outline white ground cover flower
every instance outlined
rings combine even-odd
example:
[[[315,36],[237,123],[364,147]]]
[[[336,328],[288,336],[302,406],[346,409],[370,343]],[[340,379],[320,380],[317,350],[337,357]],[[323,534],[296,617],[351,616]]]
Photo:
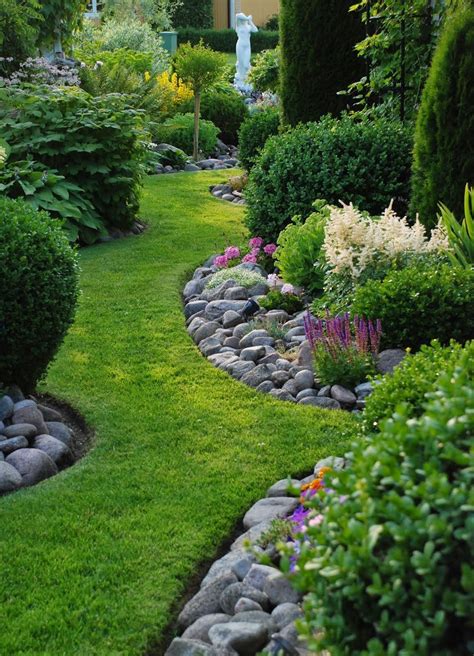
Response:
[[[235,281],[239,286],[250,288],[260,283],[267,283],[266,279],[258,273],[253,271],[238,267],[233,267],[221,270],[211,276],[209,281],[206,286],[209,290],[217,287],[224,282],[231,279]]]

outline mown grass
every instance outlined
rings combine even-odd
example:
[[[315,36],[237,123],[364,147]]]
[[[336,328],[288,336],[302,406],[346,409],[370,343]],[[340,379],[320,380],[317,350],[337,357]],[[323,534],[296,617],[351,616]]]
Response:
[[[213,555],[251,503],[276,479],[308,470],[319,457],[343,453],[356,424],[349,414],[320,411],[275,401],[236,382],[203,359],[185,331],[180,292],[187,275],[211,253],[242,236],[242,209],[211,198],[206,187],[211,183],[225,180],[225,173],[169,175],[148,180],[143,197],[142,215],[151,225],[144,235],[86,249],[81,254],[83,291],[77,319],[42,389],[76,405],[96,431],[96,445],[79,464],[40,485],[0,499],[0,538],[1,552],[0,603],[1,612],[0,655],[139,655],[157,641],[171,618],[171,608],[181,596],[199,564]]]

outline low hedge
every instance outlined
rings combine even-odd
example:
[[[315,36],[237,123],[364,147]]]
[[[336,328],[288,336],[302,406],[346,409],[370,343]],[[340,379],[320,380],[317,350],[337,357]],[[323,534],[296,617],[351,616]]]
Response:
[[[178,45],[189,42],[193,45],[198,44],[202,39],[205,44],[217,51],[232,53],[236,51],[237,36],[235,30],[231,29],[220,29],[222,30],[208,29],[183,28],[178,30]],[[258,33],[252,34],[251,45],[253,53],[258,53],[264,50],[275,48],[278,44],[279,40],[279,33],[260,29]]]
[[[278,108],[271,107],[260,111],[255,111],[244,121],[240,127],[238,136],[239,152],[239,159],[244,167],[248,172],[252,168],[256,161],[259,154],[270,137],[278,134],[280,123],[280,114]]]

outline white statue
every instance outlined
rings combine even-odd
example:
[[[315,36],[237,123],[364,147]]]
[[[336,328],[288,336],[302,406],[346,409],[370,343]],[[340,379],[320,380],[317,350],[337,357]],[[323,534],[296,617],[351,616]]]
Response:
[[[247,77],[250,69],[251,55],[251,33],[259,32],[254,23],[251,15],[247,16],[243,13],[238,13],[236,16],[236,30],[238,37],[236,48],[237,59],[236,68],[236,73],[234,81],[234,85],[239,89],[245,91],[251,90],[251,85],[248,84]]]

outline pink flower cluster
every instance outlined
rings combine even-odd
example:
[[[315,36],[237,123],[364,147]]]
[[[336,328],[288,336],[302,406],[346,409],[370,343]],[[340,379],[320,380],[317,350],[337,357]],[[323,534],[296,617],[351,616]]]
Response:
[[[276,245],[272,243],[264,244],[264,240],[260,237],[254,237],[249,240],[248,245],[249,251],[244,254],[241,260],[242,263],[251,263],[256,264],[262,255],[270,257],[274,254],[277,249]],[[236,246],[229,246],[222,255],[217,256],[214,260],[214,265],[220,268],[226,268],[238,264],[237,260],[242,256],[241,250]]]

